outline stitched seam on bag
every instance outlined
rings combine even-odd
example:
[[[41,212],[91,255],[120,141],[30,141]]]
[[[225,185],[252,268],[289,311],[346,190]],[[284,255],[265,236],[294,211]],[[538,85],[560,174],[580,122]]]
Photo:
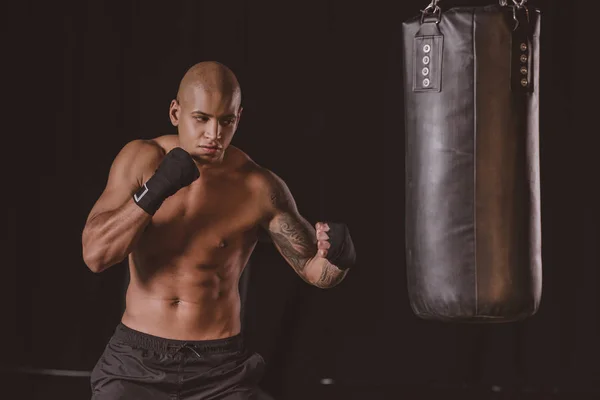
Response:
[[[474,110],[473,117],[473,167],[473,230],[473,239],[475,287],[475,316],[479,315],[479,311],[478,276],[477,247],[477,132],[477,64],[476,41],[475,28],[476,30],[475,19],[475,8],[472,11],[472,43],[473,65],[473,106]]]

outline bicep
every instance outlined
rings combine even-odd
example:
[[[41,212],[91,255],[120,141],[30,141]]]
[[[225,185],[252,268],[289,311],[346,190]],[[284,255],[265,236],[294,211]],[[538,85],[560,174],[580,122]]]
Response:
[[[115,158],[110,168],[106,185],[100,196],[89,213],[88,220],[99,214],[117,209],[127,202],[143,183],[146,171],[156,163],[159,155],[156,150],[152,150],[152,146],[147,144],[141,140],[135,140],[126,144]]]

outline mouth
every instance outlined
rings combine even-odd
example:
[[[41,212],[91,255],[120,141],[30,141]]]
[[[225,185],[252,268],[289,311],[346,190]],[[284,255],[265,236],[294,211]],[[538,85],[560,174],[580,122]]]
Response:
[[[222,149],[220,148],[222,147],[215,145],[201,145],[203,146],[198,146],[202,149],[207,153],[215,153]]]

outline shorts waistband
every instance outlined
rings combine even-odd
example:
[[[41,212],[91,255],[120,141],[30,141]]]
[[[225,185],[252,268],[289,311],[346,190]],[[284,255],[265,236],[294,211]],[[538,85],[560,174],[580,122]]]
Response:
[[[204,353],[208,354],[244,351],[244,341],[241,334],[226,338],[221,339],[201,340],[179,340],[160,337],[141,332],[128,327],[122,323],[118,323],[112,338],[135,347],[162,352],[176,352],[186,347],[191,349],[197,353]]]

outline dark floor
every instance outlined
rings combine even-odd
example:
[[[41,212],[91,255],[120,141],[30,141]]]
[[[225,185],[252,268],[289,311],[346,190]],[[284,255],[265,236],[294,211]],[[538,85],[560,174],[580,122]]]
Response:
[[[593,393],[582,391],[559,391],[552,389],[534,392],[533,389],[518,389],[447,387],[416,386],[393,386],[363,387],[359,386],[343,387],[336,385],[321,385],[294,390],[293,394],[278,398],[277,400],[335,400],[339,399],[348,400],[393,400],[397,399],[424,400],[455,398],[463,400],[565,400],[600,400],[600,392]],[[5,399],[18,400],[46,400],[51,399],[74,400],[90,399],[89,378],[77,377],[63,377],[8,373],[3,373],[0,377],[3,392],[11,394]]]

